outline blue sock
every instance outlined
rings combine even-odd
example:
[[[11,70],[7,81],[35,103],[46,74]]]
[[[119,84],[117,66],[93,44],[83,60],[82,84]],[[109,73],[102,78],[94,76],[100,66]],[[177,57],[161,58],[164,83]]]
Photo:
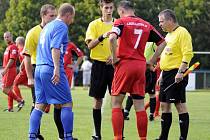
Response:
[[[64,131],[64,140],[72,140],[73,123],[73,115],[72,108],[70,107],[62,107],[61,114],[61,120],[63,125]]]
[[[35,109],[34,108],[30,116],[30,120],[29,124],[30,122],[29,127],[29,140],[36,140],[36,136],[39,128],[41,119],[43,112],[39,110]]]

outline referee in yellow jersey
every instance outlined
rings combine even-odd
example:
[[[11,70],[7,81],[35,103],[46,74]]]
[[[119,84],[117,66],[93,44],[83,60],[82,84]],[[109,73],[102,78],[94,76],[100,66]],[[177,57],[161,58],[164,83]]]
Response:
[[[89,96],[93,97],[94,98],[93,109],[93,118],[95,131],[95,135],[93,137],[92,135],[92,140],[101,140],[101,120],[102,122],[101,110],[103,99],[105,95],[107,87],[108,86],[109,91],[111,94],[111,87],[114,71],[113,66],[110,64],[112,63],[110,47],[109,41],[107,38],[112,28],[114,19],[112,18],[112,14],[114,10],[114,4],[113,0],[100,0],[100,9],[102,13],[102,17],[95,20],[90,23],[86,32],[86,37],[85,41],[87,45],[87,46],[90,50],[90,57],[93,61],[93,63],[91,71],[91,84],[89,92]]]
[[[167,140],[169,131],[172,121],[171,103],[174,103],[178,113],[179,114],[180,136],[179,140],[185,140],[187,139],[189,124],[189,116],[186,104],[186,87],[188,83],[188,77],[183,77],[183,73],[186,71],[193,56],[193,52],[191,35],[189,33],[186,29],[178,24],[175,13],[171,9],[167,9],[160,12],[158,18],[159,16],[159,25],[164,32],[168,32],[165,38],[167,45],[161,55],[160,62],[160,67],[162,71],[162,75],[160,85],[160,99],[162,111],[161,120],[161,132],[160,136],[158,140]],[[175,85],[164,92],[164,89],[174,82],[176,82]]]

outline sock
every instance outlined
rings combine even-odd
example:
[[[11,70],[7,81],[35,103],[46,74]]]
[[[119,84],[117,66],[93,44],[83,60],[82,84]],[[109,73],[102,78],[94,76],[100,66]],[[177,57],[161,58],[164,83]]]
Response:
[[[8,109],[13,109],[13,98],[9,96],[8,97]]]
[[[22,99],[15,95],[11,89],[8,93],[8,96],[12,97],[12,98],[18,102],[20,102]]]
[[[120,108],[113,108],[112,111],[112,123],[114,134],[114,140],[122,140],[122,136],[123,124],[124,121],[122,111]]]
[[[133,104],[133,101],[131,96],[128,96],[126,101],[125,112],[127,112],[129,114],[131,108]],[[127,116],[128,116],[128,115],[127,114]]]
[[[150,102],[146,102],[145,106],[144,107],[146,111],[150,106]]]
[[[101,113],[101,109],[93,109],[93,116],[95,131],[95,135],[101,137],[101,124],[102,118]]]
[[[63,126],[64,132],[64,140],[72,140],[73,123],[73,118],[74,120],[73,115],[72,108],[70,107],[62,107],[61,112],[61,121]]]
[[[15,94],[15,95],[22,99],[22,98],[19,87],[17,86],[19,85],[15,85],[13,86],[13,90]]]
[[[150,114],[154,114],[156,105],[156,98],[150,98]]]
[[[148,120],[147,115],[145,110],[143,111],[136,112],[136,116],[137,126],[139,136],[141,140],[146,140],[147,134],[147,132]]]
[[[31,108],[30,116],[35,107],[33,105]],[[37,135],[40,135],[40,124],[38,130]]]
[[[38,129],[40,125],[41,119],[43,112],[39,110],[35,109],[33,109],[33,110],[30,117],[30,121],[29,124],[30,122],[29,131],[29,140],[36,140],[36,138],[34,139],[33,135],[35,135],[36,136],[38,132]]]
[[[159,116],[159,110],[160,106],[159,95],[156,95],[156,103],[155,112],[155,116]]]
[[[168,138],[168,136],[170,128],[172,121],[172,113],[171,112],[169,113],[162,113],[161,118],[161,132],[160,139],[163,140],[167,140]]]
[[[122,132],[122,136],[124,136],[124,119],[123,120],[123,127]],[[121,109],[123,117],[124,118],[124,109]]]
[[[182,113],[184,114],[179,114],[179,118],[180,132],[181,133],[180,140],[186,140],[187,139],[189,124],[189,114],[187,113]]]
[[[54,121],[56,125],[59,135],[59,138],[62,139],[64,138],[64,133],[63,126],[61,120],[61,109],[54,108]]]

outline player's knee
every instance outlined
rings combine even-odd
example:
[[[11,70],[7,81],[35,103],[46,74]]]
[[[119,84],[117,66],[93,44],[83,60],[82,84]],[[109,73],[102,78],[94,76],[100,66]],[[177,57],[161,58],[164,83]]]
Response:
[[[187,109],[186,103],[175,103],[176,108],[179,114],[180,114],[188,112]]]
[[[95,97],[94,101],[94,105],[93,108],[96,109],[101,109],[103,101],[102,99],[96,99]]]
[[[161,102],[161,109],[163,113],[167,113],[171,112],[171,104],[167,103]]]

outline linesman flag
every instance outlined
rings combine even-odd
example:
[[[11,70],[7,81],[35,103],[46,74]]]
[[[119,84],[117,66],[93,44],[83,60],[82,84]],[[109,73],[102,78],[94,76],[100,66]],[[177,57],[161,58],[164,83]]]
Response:
[[[187,76],[187,75],[197,68],[200,64],[200,62],[198,62],[194,63],[184,74],[183,77]],[[165,92],[177,83],[175,82],[169,85],[169,86],[164,89],[164,93]]]

